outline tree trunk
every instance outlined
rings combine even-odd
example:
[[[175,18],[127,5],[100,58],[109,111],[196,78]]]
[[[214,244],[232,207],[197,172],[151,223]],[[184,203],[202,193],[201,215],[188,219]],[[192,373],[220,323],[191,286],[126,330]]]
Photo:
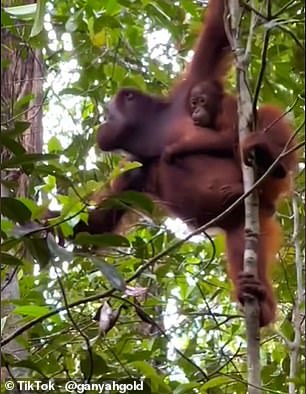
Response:
[[[22,21],[18,21],[17,34],[12,35],[9,30],[2,30],[2,60],[7,60],[9,64],[1,69],[1,127],[5,129],[14,130],[15,121],[25,121],[30,123],[29,128],[18,138],[28,153],[38,153],[42,151],[43,138],[42,125],[43,81],[43,68],[41,51],[30,47],[22,38],[23,30]],[[14,307],[10,300],[20,298],[20,294],[17,274],[19,270],[11,268],[6,271],[4,280],[2,280],[1,289],[2,306],[1,317],[6,319],[2,334],[4,336],[10,334],[18,328],[20,318],[12,314]],[[5,187],[1,182],[1,196],[28,196],[28,190],[29,178],[19,169],[1,171],[1,179],[5,181],[16,181],[16,188]],[[17,361],[27,358],[27,351],[13,340],[1,350],[5,353],[10,353]],[[2,368],[2,380],[12,373],[14,377],[25,376],[25,371],[21,368],[14,368],[10,370]],[[16,113],[14,109],[16,102],[29,95],[33,96],[23,108]],[[1,160],[9,159],[14,154],[2,147],[1,152]],[[8,7],[13,5],[13,1],[6,1],[1,4]],[[12,254],[17,252],[10,250]]]

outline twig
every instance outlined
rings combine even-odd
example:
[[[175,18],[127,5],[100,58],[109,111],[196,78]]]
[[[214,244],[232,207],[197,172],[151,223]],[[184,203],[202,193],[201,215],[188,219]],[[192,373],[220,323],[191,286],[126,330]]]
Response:
[[[1,288],[1,293],[3,292],[12,281],[19,268],[19,266],[16,266],[11,273],[10,273],[8,278],[4,280],[6,281],[5,282],[4,284]]]
[[[242,6],[249,11],[256,15],[257,17],[265,22],[267,21],[267,17],[255,8],[254,7],[254,6],[249,4],[244,1],[240,1],[241,5]]]
[[[273,18],[276,18],[284,12],[289,8],[292,6],[296,5],[297,4],[296,0],[292,0],[290,1],[278,10],[273,16]]]
[[[253,114],[256,114],[258,98],[259,98],[259,94],[264,76],[264,74],[266,66],[267,54],[269,43],[270,33],[270,29],[265,30],[264,38],[264,42],[261,54],[261,63],[260,72],[259,72],[255,90],[253,98]]]

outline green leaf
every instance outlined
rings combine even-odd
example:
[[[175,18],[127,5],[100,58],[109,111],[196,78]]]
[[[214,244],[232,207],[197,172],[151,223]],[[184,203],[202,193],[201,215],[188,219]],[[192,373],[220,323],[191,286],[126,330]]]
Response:
[[[106,14],[102,15],[102,16],[95,19],[93,25],[95,34],[96,33],[102,31],[106,26],[111,28],[113,29],[120,28],[121,26],[118,20],[118,19]]]
[[[22,260],[21,260],[14,256],[10,254],[1,252],[0,254],[0,258],[1,264],[7,265],[11,265],[16,266],[23,264]]]
[[[82,233],[78,233],[76,237],[75,242],[80,245],[93,245],[101,247],[129,247],[130,245],[129,240],[124,237],[120,235],[114,234],[109,233],[103,234],[92,235],[86,232]]]
[[[24,154],[15,156],[12,158],[8,160],[3,161],[1,164],[1,169],[12,168],[31,163],[36,163],[34,162],[53,160],[58,158],[58,156],[54,154],[46,154],[32,153],[30,154]]]
[[[134,207],[141,209],[151,214],[152,214],[154,207],[154,205],[151,199],[142,193],[134,191],[125,191],[119,194],[121,195],[119,196],[120,200],[133,206]]]
[[[46,239],[40,238],[29,238],[24,241],[28,248],[31,254],[38,264],[43,268],[49,263],[51,256],[47,243]]]
[[[219,376],[211,379],[202,386],[201,385],[201,390],[205,390],[216,387],[219,387],[226,383],[234,382],[234,381],[231,377],[225,376]]]
[[[30,122],[22,121],[16,121],[14,125],[14,130],[10,132],[10,136],[16,136],[21,134],[28,129],[31,125],[31,123]]]
[[[4,7],[4,10],[9,14],[15,17],[18,17],[18,19],[28,20],[29,19],[33,19],[36,12],[36,8],[37,4],[35,3],[31,4],[24,5],[11,7]]]
[[[17,121],[14,123],[14,127],[13,129],[9,129],[2,132],[1,133],[2,137],[3,135],[8,137],[13,138],[21,134],[28,129],[31,125],[31,123],[29,122],[21,121]]]
[[[136,361],[131,363],[131,365],[132,365],[140,371],[148,378],[153,376],[157,374],[156,370],[149,364],[147,362],[143,361]]]
[[[33,220],[38,219],[45,216],[47,210],[47,206],[37,205],[37,202],[29,198],[23,197],[19,197],[18,200],[22,202],[31,212],[31,219]]]
[[[46,175],[52,175],[56,177],[56,178],[61,177],[62,177],[67,180],[69,180],[69,184],[73,183],[72,182],[71,179],[68,178],[63,175],[61,169],[57,167],[52,164],[45,164],[41,163],[43,164],[37,164],[33,172],[36,173],[37,173],[37,175],[45,176]]]
[[[14,103],[14,114],[17,115],[18,115],[26,109],[29,105],[31,101],[34,97],[34,94],[32,93],[26,95],[21,97],[19,100]]]
[[[129,171],[137,168],[141,168],[143,165],[142,163],[135,161],[131,161],[133,162],[127,162],[124,166],[123,168],[123,172]]]
[[[30,38],[37,36],[42,30],[43,28],[44,19],[45,11],[45,7],[46,1],[44,0],[37,0],[37,5],[34,22],[32,29],[31,28]]]
[[[6,12],[6,8],[2,8],[1,11],[1,26],[2,28],[9,27],[13,26],[14,22],[12,17]],[[8,64],[10,64],[10,60],[8,59],[1,59],[1,67],[2,71],[7,68]]]
[[[7,240],[2,242],[1,245],[1,250],[4,251],[9,251],[13,248],[15,248],[19,247],[22,241],[23,240],[11,238]]]
[[[149,254],[149,253],[148,249],[150,244],[148,245],[142,237],[136,236],[132,243],[133,249],[134,247],[134,251],[133,255],[137,258],[141,259],[145,259],[148,258]]]
[[[131,87],[135,87],[141,90],[145,90],[146,86],[145,80],[144,79],[141,75],[133,74],[134,75],[130,74],[122,81],[122,85],[131,86]]]
[[[286,375],[288,376],[290,369],[290,359],[288,355],[286,355],[286,356],[283,360],[281,364],[283,370]]]
[[[41,374],[43,374],[42,370],[38,364],[30,360],[23,360],[13,363],[13,366],[17,368],[25,368],[29,369],[33,371],[35,371]]]
[[[109,370],[105,361],[101,356],[96,353],[92,353],[92,358],[90,357],[90,353],[86,352],[81,359],[80,365],[83,373],[85,377],[89,377],[90,371],[92,371],[93,376],[98,376],[103,374]]]
[[[147,362],[143,361],[136,361],[129,364],[133,366],[136,368],[147,378],[151,380],[152,387],[152,391],[157,392],[167,393],[171,393],[170,387],[166,385],[163,381],[163,377],[157,374],[156,370]]]
[[[92,260],[96,266],[100,269],[103,275],[107,278],[114,288],[121,291],[125,291],[126,285],[124,279],[114,266],[109,265],[95,257],[93,257]]]
[[[50,308],[45,306],[29,305],[22,305],[24,306],[19,306],[17,307],[13,310],[14,314],[25,315],[27,316],[38,317],[44,316],[45,314],[49,313],[51,309]]]
[[[106,12],[110,15],[114,15],[121,11],[121,7],[117,0],[106,0],[103,5],[104,5]]]
[[[60,97],[62,95],[73,95],[80,96],[84,95],[84,92],[82,88],[78,87],[75,87],[71,88],[66,88],[60,91],[59,93]]]
[[[159,4],[152,1],[150,1],[148,5],[148,9],[150,9],[150,13],[152,13],[152,15],[158,16],[159,20],[160,18],[161,23],[165,23],[166,25],[166,21],[170,22],[170,17],[162,10]]]
[[[290,321],[286,318],[282,323],[280,327],[280,330],[285,337],[289,340],[293,340],[294,336],[294,333],[292,325]]]
[[[26,153],[26,151],[21,144],[16,141],[8,136],[9,135],[5,135],[5,133],[1,133],[0,136],[0,141],[1,145],[6,147],[9,150],[16,155],[21,155]]]
[[[124,355],[128,362],[138,361],[142,361],[151,357],[151,352],[146,350],[139,350],[141,351],[137,351],[130,353],[128,353]]]
[[[49,153],[54,152],[59,152],[63,150],[62,146],[60,142],[56,136],[54,136],[50,138],[48,142],[48,151]]]
[[[271,379],[271,375],[272,377],[276,372],[277,374],[278,365],[273,363],[272,364],[266,365],[262,367],[261,376],[262,376],[263,384],[267,384]]]
[[[74,13],[70,16],[65,24],[65,28],[67,32],[72,33],[76,31],[78,27],[78,20],[81,15],[83,12],[83,8]]]
[[[1,197],[1,214],[6,217],[14,221],[22,224],[30,220],[31,216],[31,211],[20,201],[14,198],[8,197]]]
[[[189,382],[191,383],[181,384],[177,387],[176,388],[173,392],[173,394],[188,394],[192,392],[194,392],[193,389],[198,388],[200,384],[201,383],[195,382]]]

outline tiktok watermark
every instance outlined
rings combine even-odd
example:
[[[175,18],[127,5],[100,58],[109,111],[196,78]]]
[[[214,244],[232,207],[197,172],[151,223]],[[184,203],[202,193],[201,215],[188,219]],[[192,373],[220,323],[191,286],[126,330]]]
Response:
[[[26,394],[35,393],[73,393],[82,394],[88,392],[102,394],[129,394],[140,393],[151,394],[150,384],[148,380],[137,380],[130,379],[123,382],[111,380],[112,381],[93,381],[88,383],[75,380],[64,380],[60,379],[52,380],[27,380],[17,379],[15,380],[8,380],[4,382],[5,393],[9,394],[18,393]]]

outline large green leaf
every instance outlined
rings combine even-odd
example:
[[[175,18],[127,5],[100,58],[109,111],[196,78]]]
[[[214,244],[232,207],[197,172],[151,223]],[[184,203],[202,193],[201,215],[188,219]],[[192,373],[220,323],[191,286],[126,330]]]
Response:
[[[17,199],[9,197],[1,197],[1,214],[6,217],[16,222],[20,223],[24,223],[30,220],[31,216],[31,212],[27,207],[27,206]]]
[[[22,260],[10,254],[1,252],[0,254],[1,264],[8,265],[13,265],[17,266],[22,264]]]
[[[39,265],[43,268],[47,266],[50,261],[51,257],[51,256],[47,243],[46,239],[42,238],[34,237],[33,238],[29,238],[25,239],[25,243],[28,248],[28,249],[32,256]]]
[[[36,11],[37,5],[38,4],[34,3],[33,4],[29,4],[17,6],[9,7],[4,7],[4,10],[9,14],[22,20],[30,20],[34,18]]]
[[[50,308],[45,306],[31,305],[22,305],[24,306],[19,306],[14,309],[14,313],[16,314],[29,316],[34,317],[40,317],[50,312]]]
[[[34,22],[33,26],[31,30],[30,37],[34,37],[36,36],[42,31],[43,27],[45,11],[46,0],[37,0],[37,6],[35,15]]]
[[[108,234],[110,233],[92,235],[88,233],[78,233],[75,239],[75,242],[80,245],[94,245],[100,247],[129,247],[130,245],[129,241],[125,237],[115,234]]]
[[[3,133],[1,133],[0,136],[0,143],[13,153],[16,155],[21,155],[26,153],[26,152],[22,145],[13,139]]]

